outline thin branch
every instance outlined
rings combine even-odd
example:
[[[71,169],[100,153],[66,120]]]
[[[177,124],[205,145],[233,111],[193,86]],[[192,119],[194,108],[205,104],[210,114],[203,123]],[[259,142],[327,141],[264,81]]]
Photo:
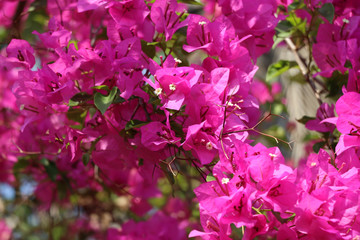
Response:
[[[252,127],[250,128],[233,131],[227,132],[225,133],[221,132],[221,136],[220,136],[222,139],[222,135],[227,135],[235,133],[243,132],[252,131],[267,137],[273,138],[277,143],[281,142],[286,144],[288,145],[290,149],[292,149],[291,144],[293,141],[288,142],[279,138],[276,137],[269,134],[264,133],[256,129],[256,127],[257,127],[267,119],[272,116],[277,116],[282,118],[284,117],[271,113],[271,105],[270,107],[270,112],[264,117],[256,124]]]
[[[306,65],[305,61],[302,59],[297,51],[296,47],[290,38],[285,38],[285,42],[286,42],[290,49],[294,54],[295,58],[295,60],[299,66],[301,72],[307,82],[308,82],[312,89],[319,104],[320,106],[322,103],[322,101],[318,90],[317,90],[315,85],[313,81],[311,81],[311,77],[310,76],[311,72],[309,71],[310,65],[310,61],[308,65]]]

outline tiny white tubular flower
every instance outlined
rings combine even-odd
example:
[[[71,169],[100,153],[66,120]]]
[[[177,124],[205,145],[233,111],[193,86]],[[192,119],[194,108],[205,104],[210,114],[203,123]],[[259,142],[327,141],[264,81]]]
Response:
[[[154,93],[158,96],[162,93],[162,88],[159,88],[155,89]]]
[[[176,89],[176,85],[172,83],[169,85],[169,89],[173,91],[177,90]]]
[[[221,182],[223,183],[221,184],[228,184],[230,180],[229,178],[222,178]]]
[[[210,141],[206,143],[206,149],[208,150],[212,150],[213,148],[212,143]]]
[[[317,165],[317,163],[315,162],[313,162],[310,164],[312,167]]]
[[[278,155],[270,153],[269,152],[269,156],[272,157],[276,157]]]
[[[349,23],[349,20],[345,18],[342,20],[342,21],[347,24]]]
[[[181,64],[183,62],[179,59],[177,58],[174,58],[174,61],[177,63]]]
[[[234,104],[235,108],[240,109],[242,108],[237,104]]]
[[[200,21],[199,24],[201,26],[206,25],[206,22],[204,21]]]
[[[228,102],[227,105],[231,107],[235,105],[231,102]]]

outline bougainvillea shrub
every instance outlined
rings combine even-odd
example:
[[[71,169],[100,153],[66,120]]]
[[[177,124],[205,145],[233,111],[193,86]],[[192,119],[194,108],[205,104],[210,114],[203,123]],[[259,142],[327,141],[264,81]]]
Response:
[[[360,239],[360,131],[360,3],[356,0],[287,0],[194,0],[122,0],[3,0],[0,4],[0,197],[0,239],[106,239],[110,240],[141,239],[320,239]],[[310,131],[304,140],[306,156],[298,161],[289,157],[293,143],[287,139],[295,123],[281,124],[288,119],[287,108],[302,106],[286,104],[284,81],[294,81],[310,87],[318,110],[312,115],[296,119]],[[258,70],[273,49],[289,53],[293,60],[283,59],[272,61],[263,77]]]

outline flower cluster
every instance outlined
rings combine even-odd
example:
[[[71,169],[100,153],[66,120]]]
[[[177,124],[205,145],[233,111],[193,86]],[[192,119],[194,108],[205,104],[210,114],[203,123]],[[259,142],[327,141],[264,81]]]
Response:
[[[141,0],[118,1],[112,0],[48,0],[46,10],[49,17],[47,32],[34,31],[37,41],[31,44],[26,40],[11,37],[0,57],[0,163],[0,181],[19,184],[19,173],[30,175],[36,185],[34,194],[41,210],[51,210],[54,202],[64,208],[71,208],[72,203],[77,202],[82,208],[82,216],[68,226],[72,235],[81,232],[94,235],[97,239],[185,239],[190,236],[205,239],[229,239],[240,236],[244,239],[253,239],[258,236],[282,239],[357,239],[360,233],[359,200],[360,92],[359,36],[360,6],[354,1],[321,1],[231,0],[205,1],[205,16],[195,14],[187,4],[174,0],[145,1]],[[272,84],[271,94],[264,82],[252,81],[258,68],[256,64],[259,57],[271,49],[278,26],[293,24],[307,40],[310,47],[309,63],[304,74],[308,83],[321,77],[348,74],[349,80],[336,104],[336,118],[333,106],[322,102],[315,117],[305,123],[308,129],[320,132],[326,137],[319,152],[313,153],[295,169],[289,166],[277,147],[268,148],[261,144],[251,145],[250,134],[267,135],[256,129],[267,117],[259,121],[260,105],[273,101],[281,86],[277,83]],[[200,227],[193,223],[188,207],[195,204],[187,194],[182,195],[184,199],[174,198],[155,207],[151,202],[162,197],[164,192],[159,183],[166,178],[174,185],[176,172],[185,173],[190,166],[208,177],[194,191],[198,201],[202,230],[188,230]],[[126,210],[132,213],[121,217],[121,227],[103,227],[93,218],[99,211],[96,205],[100,197],[93,194],[109,191],[125,200]],[[18,30],[25,19],[20,12],[37,6],[30,1],[19,2],[7,0],[0,4],[0,25],[6,28]],[[4,222],[0,235],[11,232]],[[184,173],[188,186],[194,176]],[[311,39],[315,26],[317,30],[316,44]],[[329,19],[328,8],[334,9],[333,19]],[[190,61],[190,56],[201,56],[201,60]],[[337,142],[335,128],[340,132]],[[80,199],[73,198],[75,192]],[[312,57],[317,66],[313,66]]]

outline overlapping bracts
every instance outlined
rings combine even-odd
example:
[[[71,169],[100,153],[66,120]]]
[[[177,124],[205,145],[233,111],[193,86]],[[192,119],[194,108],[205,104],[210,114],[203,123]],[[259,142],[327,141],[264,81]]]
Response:
[[[281,239],[355,239],[359,237],[359,152],[360,141],[359,74],[359,7],[355,1],[332,1],[336,15],[333,23],[321,24],[318,31],[317,43],[313,45],[313,57],[319,69],[319,75],[329,77],[336,71],[349,73],[349,80],[341,98],[336,102],[336,118],[333,106],[322,104],[315,119],[305,125],[312,130],[332,133],[336,128],[341,134],[335,152],[321,150],[308,156],[307,161],[295,169],[287,166],[279,148],[268,148],[260,144],[251,147],[248,137],[259,118],[259,102],[265,103],[263,96],[252,96],[259,94],[252,84],[257,67],[257,58],[272,48],[276,25],[282,17],[277,13],[278,5],[288,6],[292,1],[259,1],[205,1],[209,4],[205,9],[211,18],[187,13],[187,5],[176,1],[157,0],[150,2],[139,0],[120,1],[104,0],[49,0],[46,8],[50,16],[47,33],[34,32],[39,41],[33,46],[24,40],[12,39],[0,58],[1,139],[12,139],[1,141],[1,181],[11,183],[14,179],[11,169],[16,162],[27,156],[29,163],[25,169],[38,182],[35,193],[43,209],[49,209],[54,201],[66,206],[70,201],[71,192],[87,188],[95,192],[109,186],[117,195],[131,195],[132,211],[140,217],[152,211],[147,221],[137,222],[130,220],[123,224],[122,229],[109,229],[105,236],[94,234],[100,239],[185,239],[189,236],[205,239],[231,239],[234,235],[234,227],[241,230],[243,239],[253,239],[257,236]],[[175,200],[182,207],[169,203],[162,209],[157,211],[148,203],[148,199],[162,195],[156,183],[168,173],[173,173],[171,162],[184,160],[196,167],[206,167],[213,179],[203,183],[194,190],[199,203],[201,228],[186,234],[186,228],[193,227],[187,218],[186,204],[180,200]],[[178,47],[167,45],[179,38],[176,34],[186,29],[186,43],[177,51],[201,52],[207,56],[198,64],[185,65],[188,59],[177,59],[171,54]],[[9,9],[8,14],[14,14],[14,1],[5,1],[2,6]],[[304,1],[310,9],[318,8],[324,1]],[[11,16],[0,15],[2,25],[9,26]],[[57,184],[62,181],[70,187],[59,193]],[[170,159],[171,164],[160,165]],[[4,234],[10,230],[4,225]],[[55,168],[55,174],[48,173]]]

